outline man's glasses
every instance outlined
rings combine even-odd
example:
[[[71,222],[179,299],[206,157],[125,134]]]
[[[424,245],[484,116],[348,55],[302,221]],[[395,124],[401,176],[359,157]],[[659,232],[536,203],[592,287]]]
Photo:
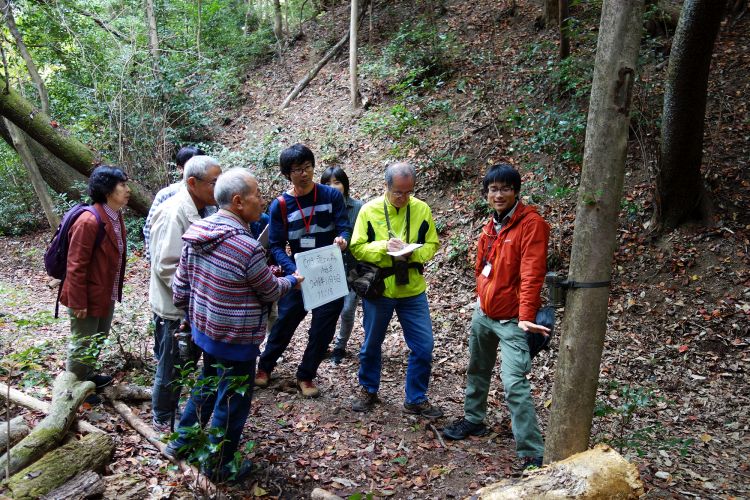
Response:
[[[314,168],[312,165],[305,165],[307,166],[294,168],[290,170],[290,173],[294,175],[300,175],[305,172],[312,172]]]
[[[207,181],[201,178],[197,177],[196,178],[198,181],[206,183],[212,186],[213,187],[215,187],[217,182],[217,179],[215,179],[211,181]]]
[[[493,195],[496,194],[508,195],[515,192],[512,186],[496,187],[493,186],[488,189],[489,194]]]
[[[400,198],[405,196],[409,196],[414,194],[413,190],[404,192],[400,191],[390,191],[391,194],[395,197]]]

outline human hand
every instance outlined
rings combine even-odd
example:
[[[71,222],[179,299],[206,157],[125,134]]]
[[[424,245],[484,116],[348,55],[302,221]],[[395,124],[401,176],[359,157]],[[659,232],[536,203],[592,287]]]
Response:
[[[297,280],[297,284],[294,288],[299,290],[300,288],[301,290],[301,283],[305,280],[304,276],[300,275],[298,271],[296,271],[291,275]]]
[[[83,319],[87,317],[87,308],[82,308],[84,309],[72,309],[73,315],[78,319]]]
[[[334,239],[334,244],[338,245],[342,252],[347,248],[347,240],[339,236]]]
[[[541,325],[539,325],[529,321],[519,321],[517,326],[525,332],[529,332],[536,333],[540,334],[546,337],[549,333],[550,329]]]
[[[405,243],[401,240],[397,238],[392,238],[387,241],[387,250],[390,252],[395,252],[401,250],[405,245]]]

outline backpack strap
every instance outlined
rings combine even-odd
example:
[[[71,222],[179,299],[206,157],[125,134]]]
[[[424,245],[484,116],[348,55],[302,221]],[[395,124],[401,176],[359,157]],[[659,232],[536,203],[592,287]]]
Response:
[[[287,212],[287,206],[283,194],[282,194],[277,197],[277,198],[281,212],[283,224],[286,232],[288,227]]]

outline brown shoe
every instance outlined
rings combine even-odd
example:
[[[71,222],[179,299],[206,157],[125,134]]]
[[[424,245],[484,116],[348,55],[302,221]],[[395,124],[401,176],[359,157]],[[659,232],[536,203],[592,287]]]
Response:
[[[301,392],[304,397],[310,398],[314,398],[320,396],[320,392],[313,382],[308,380],[297,380],[297,386]]]
[[[258,369],[256,373],[254,381],[254,385],[261,388],[264,388],[268,386],[270,377],[268,373],[263,370]]]
[[[352,410],[358,412],[369,412],[379,401],[378,394],[368,392],[364,387],[360,387],[360,391],[352,405]]]

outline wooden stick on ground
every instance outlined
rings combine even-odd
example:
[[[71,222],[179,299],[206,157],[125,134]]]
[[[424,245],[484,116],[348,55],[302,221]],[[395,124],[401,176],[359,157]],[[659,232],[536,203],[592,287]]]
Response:
[[[13,388],[9,388],[6,384],[0,383],[0,399],[5,399],[9,393],[10,401],[15,404],[42,413],[49,414],[50,404],[35,398]],[[74,430],[85,432],[103,432],[102,430],[85,421],[78,420],[73,425]]]
[[[185,476],[192,476],[195,480],[196,485],[205,495],[210,495],[217,491],[217,487],[195,467],[181,460],[176,461],[166,455],[165,452],[166,445],[160,440],[153,428],[137,416],[133,412],[129,407],[122,402],[117,400],[109,400],[114,408],[132,428],[144,437],[147,441],[158,449],[164,456],[177,465]]]

